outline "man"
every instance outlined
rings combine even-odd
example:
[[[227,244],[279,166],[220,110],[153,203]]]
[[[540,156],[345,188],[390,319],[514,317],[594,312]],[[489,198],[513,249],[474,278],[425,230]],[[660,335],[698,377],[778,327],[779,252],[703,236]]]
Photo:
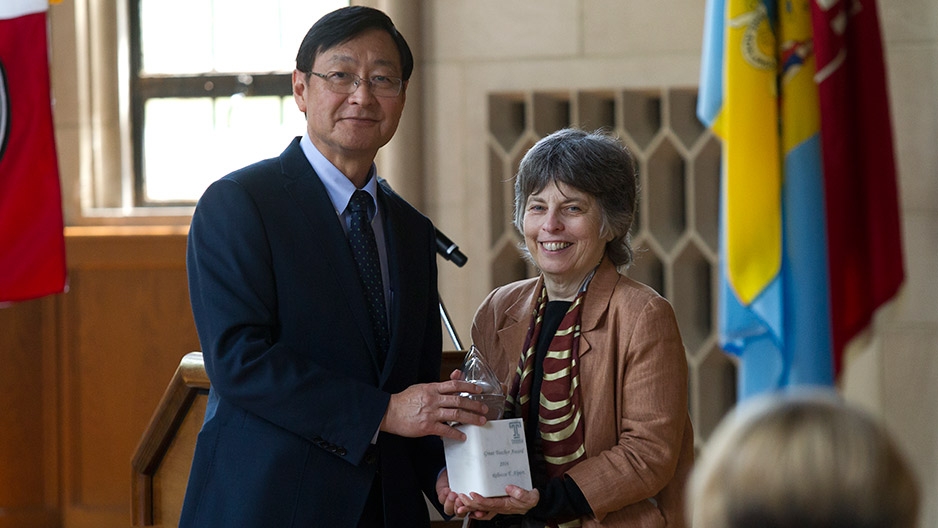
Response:
[[[366,7],[348,7],[327,14],[311,28],[300,47],[293,76],[294,100],[307,117],[307,131],[279,156],[238,170],[209,186],[192,217],[187,259],[192,307],[212,386],[203,427],[198,439],[181,519],[180,527],[429,526],[423,492],[435,499],[434,484],[445,462],[439,437],[464,438],[449,422],[484,424],[485,406],[456,394],[477,389],[462,381],[439,382],[442,340],[438,306],[435,231],[428,220],[378,182],[374,162],[377,151],[391,139],[399,122],[414,61],[407,44],[384,13]],[[365,224],[370,224],[378,253],[370,271],[359,271],[358,243],[371,237]],[[362,190],[367,193],[361,208],[355,205]],[[355,220],[368,209],[372,220]]]

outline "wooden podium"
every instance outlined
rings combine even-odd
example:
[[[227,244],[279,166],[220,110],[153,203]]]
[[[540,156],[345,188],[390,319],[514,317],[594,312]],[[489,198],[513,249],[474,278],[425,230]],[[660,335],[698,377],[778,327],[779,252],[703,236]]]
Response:
[[[132,517],[134,526],[160,526],[166,528],[176,528],[181,510],[197,437],[203,421],[210,383],[205,370],[201,352],[191,352],[183,357],[164,394],[137,448],[132,461]]]
[[[132,517],[134,526],[158,526],[164,528],[175,528],[178,523],[196,442],[204,417],[210,383],[206,374],[201,352],[191,352],[183,357],[152,417],[132,459]],[[464,351],[443,352],[441,380],[449,379],[449,373],[462,363]],[[435,511],[430,509],[433,528],[461,527],[460,521],[441,521]]]

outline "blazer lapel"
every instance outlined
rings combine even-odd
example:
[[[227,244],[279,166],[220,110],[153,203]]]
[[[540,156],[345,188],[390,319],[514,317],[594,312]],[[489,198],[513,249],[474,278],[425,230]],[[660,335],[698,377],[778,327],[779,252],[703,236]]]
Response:
[[[614,265],[606,257],[600,265],[589,286],[584,302],[583,312],[581,318],[581,337],[578,353],[581,357],[593,349],[589,341],[589,333],[597,328],[607,310],[613,290],[619,275]],[[535,305],[543,283],[542,275],[525,294],[520,296],[506,311],[506,324],[496,332],[499,340],[509,350],[522,350]]]
[[[619,278],[619,273],[607,256],[602,261],[589,285],[584,299],[583,312],[581,316],[581,339],[578,354],[580,358],[592,349],[589,340],[589,333],[597,328],[607,311],[615,285]]]
[[[516,301],[506,309],[506,324],[496,332],[499,342],[505,344],[500,346],[508,350],[518,350],[519,355],[524,353],[523,348],[538,297],[543,284],[543,275],[536,281],[532,282],[532,288],[523,295],[520,295]]]

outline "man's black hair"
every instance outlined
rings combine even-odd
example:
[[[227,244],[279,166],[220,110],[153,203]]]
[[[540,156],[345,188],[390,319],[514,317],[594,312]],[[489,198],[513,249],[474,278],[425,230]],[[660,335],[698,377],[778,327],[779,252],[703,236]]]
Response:
[[[335,10],[323,16],[308,31],[299,48],[296,58],[296,69],[305,73],[309,73],[318,54],[351,39],[368,30],[379,29],[388,33],[394,41],[399,51],[402,70],[401,78],[406,81],[410,78],[414,65],[413,55],[405,39],[397,30],[390,18],[383,11],[363,6],[350,6]]]

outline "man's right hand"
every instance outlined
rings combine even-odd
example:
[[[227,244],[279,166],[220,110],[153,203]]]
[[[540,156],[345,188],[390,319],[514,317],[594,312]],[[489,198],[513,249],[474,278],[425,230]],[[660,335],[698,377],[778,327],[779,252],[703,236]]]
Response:
[[[477,385],[464,381],[451,380],[444,382],[413,385],[401,392],[392,395],[379,430],[405,437],[418,437],[432,435],[463,441],[466,437],[462,432],[450,425],[452,423],[483,425],[487,422],[484,416],[488,407],[482,403],[457,395],[461,393],[478,393],[482,390]]]

